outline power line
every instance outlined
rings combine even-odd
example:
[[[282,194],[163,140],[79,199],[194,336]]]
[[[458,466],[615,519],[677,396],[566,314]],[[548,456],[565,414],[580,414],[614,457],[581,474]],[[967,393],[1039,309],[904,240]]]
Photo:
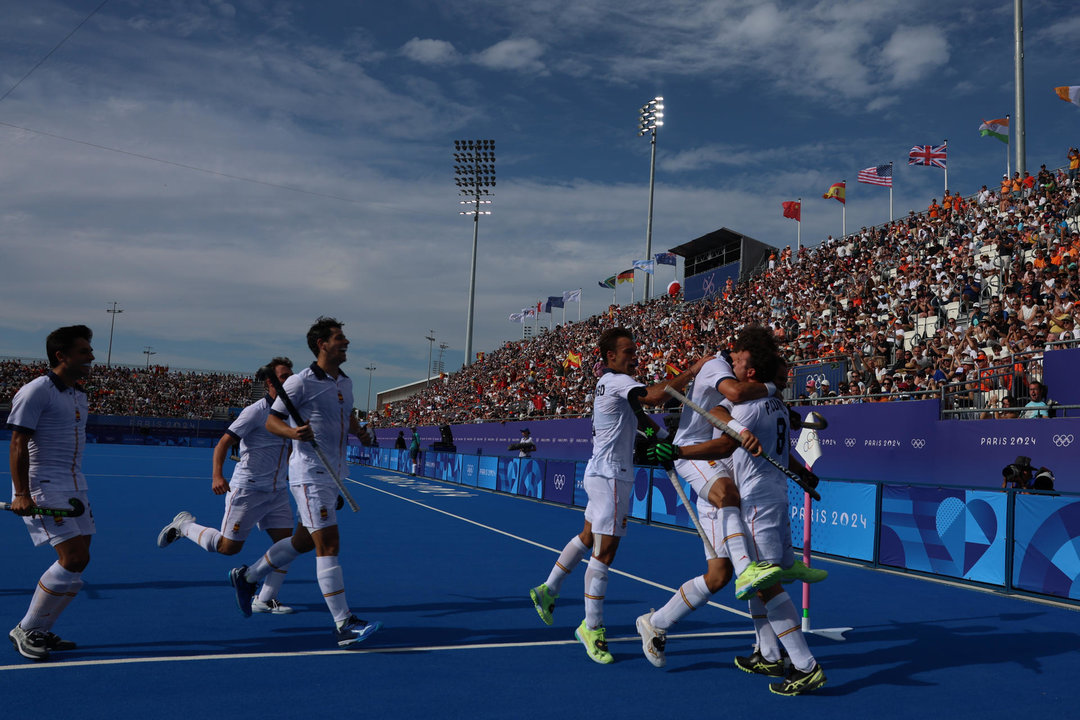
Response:
[[[7,97],[24,81],[56,52],[69,39],[88,21],[110,1],[108,0],[103,0],[100,4],[40,60],[20,79],[0,97],[0,103]]]

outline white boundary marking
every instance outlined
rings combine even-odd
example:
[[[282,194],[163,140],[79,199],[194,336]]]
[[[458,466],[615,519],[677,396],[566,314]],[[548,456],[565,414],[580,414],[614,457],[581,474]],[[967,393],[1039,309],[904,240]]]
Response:
[[[40,662],[0,666],[0,671],[47,669],[173,662],[317,657],[341,655],[367,655],[446,651],[453,650],[472,650],[573,645],[580,644],[577,639],[546,641],[466,644],[401,647],[377,647],[351,650],[347,649],[312,651],[297,651],[274,653],[229,653],[177,656],[119,658],[62,662]],[[668,638],[681,639],[713,638],[746,635],[752,635],[755,631],[751,630],[702,633],[668,634]],[[641,642],[640,636],[608,638],[608,642]]]

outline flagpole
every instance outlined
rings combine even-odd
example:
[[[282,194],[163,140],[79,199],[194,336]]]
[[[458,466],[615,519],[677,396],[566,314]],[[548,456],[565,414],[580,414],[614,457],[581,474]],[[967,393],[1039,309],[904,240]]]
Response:
[[[799,206],[799,217],[797,220],[797,246],[796,259],[797,261],[799,251],[801,253],[801,197],[797,198],[797,202]]]
[[[842,204],[842,238],[846,237],[846,180],[843,181],[844,187],[844,201]]]
[[[947,157],[947,137],[943,143],[943,148],[945,149],[946,153],[944,172],[944,189],[947,193],[948,189],[948,170],[947,166],[948,162]]]
[[[579,310],[578,315],[578,322],[582,321],[581,320],[581,306],[582,302],[581,293],[583,288],[579,288],[578,301],[578,306]]]
[[[890,160],[890,183],[889,187],[890,207],[890,224],[894,221],[893,205],[893,185],[895,182],[893,162]]]
[[[631,282],[632,298],[631,305],[636,304],[636,295],[635,282],[636,270],[631,269],[632,275],[630,281]]]
[[[1008,126],[1007,130],[1008,134],[1008,139],[1006,143],[1006,152],[1007,170],[1006,175],[1011,181],[1011,158],[1010,154],[1011,148],[1011,134],[1012,136],[1011,128],[1010,115],[1006,114],[1005,118]]]

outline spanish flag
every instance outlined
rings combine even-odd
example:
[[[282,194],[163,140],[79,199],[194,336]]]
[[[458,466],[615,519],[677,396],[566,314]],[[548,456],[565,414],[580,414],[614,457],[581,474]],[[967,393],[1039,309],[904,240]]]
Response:
[[[679,368],[672,364],[668,363],[666,366],[666,370],[668,377],[676,377],[682,373],[682,372]]]
[[[823,199],[833,198],[837,200],[842,204],[845,204],[846,184],[845,182],[839,182],[832,185],[826,194],[823,195]]]
[[[582,358],[581,354],[570,351],[565,360],[563,366],[565,368],[569,367],[580,368]]]

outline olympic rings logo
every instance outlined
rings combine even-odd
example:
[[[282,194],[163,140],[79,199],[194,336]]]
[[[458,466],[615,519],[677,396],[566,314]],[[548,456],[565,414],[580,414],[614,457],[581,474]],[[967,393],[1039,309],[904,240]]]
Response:
[[[925,439],[921,438],[913,438],[911,441],[911,445],[916,449],[920,449],[924,448],[926,443]]]
[[[856,443],[856,439],[854,438],[845,438],[845,443],[846,447],[850,448],[854,447]]]
[[[820,385],[823,381],[827,379],[824,372],[817,373],[813,373],[805,375],[807,383],[814,382],[815,385]]]
[[[1052,436],[1052,441],[1055,446],[1061,448],[1068,447],[1074,442],[1074,436],[1071,434],[1061,434]]]
[[[557,473],[553,475],[553,482],[556,489],[561,491],[565,487],[566,481],[566,475]]]

